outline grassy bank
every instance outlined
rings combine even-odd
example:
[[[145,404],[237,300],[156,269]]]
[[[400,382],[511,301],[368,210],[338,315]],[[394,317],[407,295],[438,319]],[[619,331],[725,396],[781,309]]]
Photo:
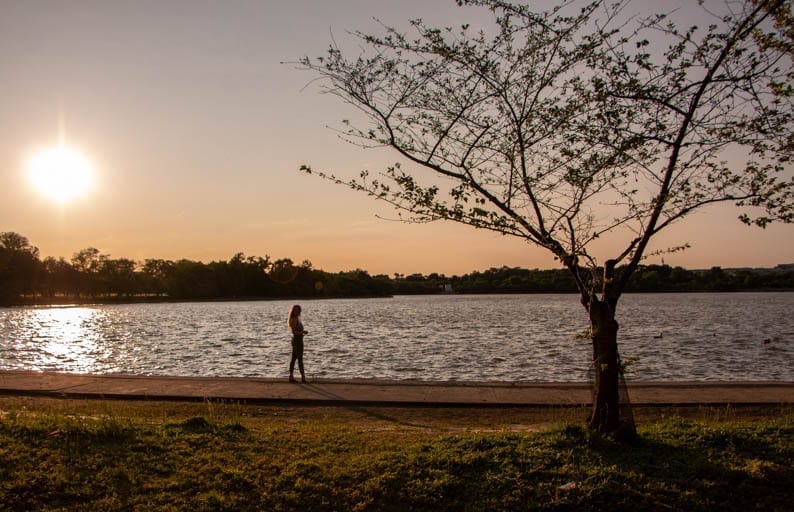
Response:
[[[213,403],[199,404],[101,401],[0,397],[0,510],[600,510],[789,510],[794,498],[794,412],[789,409],[646,409],[636,411],[642,439],[625,445],[590,437],[580,426],[585,409],[429,409],[260,407]]]

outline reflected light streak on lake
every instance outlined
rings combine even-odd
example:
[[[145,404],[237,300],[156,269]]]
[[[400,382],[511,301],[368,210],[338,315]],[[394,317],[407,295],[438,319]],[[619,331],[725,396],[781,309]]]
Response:
[[[573,340],[587,326],[585,314],[574,295],[449,295],[347,300],[302,301],[306,329],[306,361],[309,377],[490,381],[588,381],[590,342]],[[286,377],[291,346],[285,320],[291,301],[111,305],[81,307],[0,309],[0,369],[132,374],[273,377]],[[623,358],[640,358],[634,365],[637,380],[794,380],[794,293],[743,293],[735,294],[625,294],[619,307],[619,344]]]
[[[97,329],[100,324],[99,317],[103,311],[93,308],[75,307],[68,308],[34,309],[23,315],[17,315],[12,324],[32,334],[28,337],[21,339],[17,349],[31,357],[31,369],[39,370],[48,368],[59,363],[64,364],[75,371],[91,371],[96,365],[96,357],[101,334]]]

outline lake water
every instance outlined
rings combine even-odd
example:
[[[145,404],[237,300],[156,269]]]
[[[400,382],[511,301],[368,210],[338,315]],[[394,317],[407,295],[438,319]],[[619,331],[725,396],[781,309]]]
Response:
[[[590,342],[573,339],[587,327],[586,315],[576,295],[542,295],[474,295],[404,296],[382,299],[303,301],[303,320],[307,330],[305,359],[308,377],[489,381],[587,381],[591,353]],[[286,317],[291,301],[262,301],[13,308],[0,309],[0,369],[183,376],[239,376],[286,377],[291,349]],[[623,359],[637,358],[632,378],[639,380],[794,380],[794,293],[741,293],[733,294],[625,294],[619,306],[619,346]]]

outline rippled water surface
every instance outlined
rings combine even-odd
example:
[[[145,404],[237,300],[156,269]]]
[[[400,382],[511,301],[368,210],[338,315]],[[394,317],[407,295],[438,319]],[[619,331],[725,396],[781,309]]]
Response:
[[[574,295],[504,295],[470,296],[449,295],[303,302],[307,369],[309,377],[494,381],[586,381],[591,353],[589,342],[573,340],[587,325],[585,313]],[[0,309],[0,369],[163,375],[242,376],[285,377],[290,355],[290,335],[285,323],[290,301],[198,303],[113,305],[77,307]],[[619,307],[619,345],[623,359],[635,358],[633,379],[647,380],[794,380],[794,293],[745,293],[737,294],[625,294]]]

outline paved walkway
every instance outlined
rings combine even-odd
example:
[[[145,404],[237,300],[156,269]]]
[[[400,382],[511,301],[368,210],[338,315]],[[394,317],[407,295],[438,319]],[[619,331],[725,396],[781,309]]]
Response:
[[[311,380],[306,384],[289,383],[284,379],[243,378],[168,377],[78,374],[0,371],[0,395],[31,395],[86,398],[185,400],[225,400],[252,403],[281,403],[335,405],[426,406],[571,406],[591,403],[591,387],[585,383],[474,383],[360,380]],[[794,382],[634,382],[629,384],[630,401],[635,405],[766,404],[794,404]]]

